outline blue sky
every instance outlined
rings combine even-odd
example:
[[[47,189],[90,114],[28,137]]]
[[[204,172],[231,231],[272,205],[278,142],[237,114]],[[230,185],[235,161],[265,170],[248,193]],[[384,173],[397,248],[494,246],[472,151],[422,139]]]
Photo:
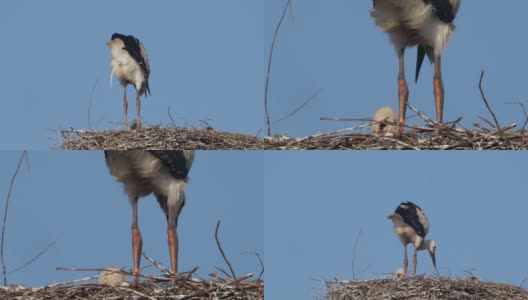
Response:
[[[123,90],[115,79],[110,89],[110,54],[105,44],[114,32],[134,35],[143,42],[149,54],[151,66],[150,88],[153,95],[142,99],[142,119],[151,124],[171,124],[167,112],[169,105],[177,126],[205,126],[199,121],[205,121],[215,128],[254,135],[264,125],[262,99],[264,71],[263,24],[262,1],[154,1],[147,4],[143,1],[88,1],[74,2],[57,0],[43,1],[0,1],[0,34],[3,40],[0,54],[3,58],[0,67],[0,135],[2,139],[2,149],[47,149],[56,143],[57,134],[51,130],[74,128],[88,129],[87,111],[92,87],[98,81],[92,100],[91,121],[92,129],[114,129],[123,127]],[[135,117],[135,91],[129,85],[129,122]]]
[[[93,84],[98,81],[92,98],[91,123],[93,129],[120,129],[123,121],[122,90],[116,80],[112,89],[109,85],[109,67],[110,55],[105,43],[114,32],[132,34],[141,39],[148,51],[152,67],[150,84],[152,96],[142,100],[142,117],[145,122],[169,124],[168,107],[179,126],[203,126],[202,120],[219,129],[254,135],[264,126],[263,93],[268,53],[275,27],[284,6],[284,0],[250,1],[157,1],[146,5],[141,1],[75,2],[54,0],[45,2],[29,1],[1,1],[0,6],[0,32],[4,41],[0,54],[5,58],[0,68],[0,133],[3,149],[46,149],[58,143],[58,136],[54,130],[67,128],[86,129],[88,104]],[[309,96],[322,88],[320,95],[301,112],[274,127],[272,132],[302,136],[350,126],[354,124],[318,120],[322,117],[369,118],[377,108],[387,105],[397,106],[397,58],[387,36],[376,28],[369,14],[372,1],[345,1],[293,0],[294,23],[288,15],[281,29],[275,51],[270,82],[270,111],[273,121],[293,110]],[[527,1],[512,0],[499,6],[492,0],[464,1],[456,21],[457,29],[444,54],[445,121],[464,116],[462,124],[469,127],[481,116],[489,117],[478,91],[478,79],[481,70],[487,70],[484,85],[488,97],[502,124],[523,123],[524,116],[519,106],[506,104],[511,101],[526,102],[528,95],[525,54],[528,50],[528,42],[524,38],[524,13],[528,8]],[[432,86],[432,66],[425,64],[418,85],[409,80],[411,103],[432,117],[435,113]],[[407,51],[407,77],[412,80],[415,63],[415,49]],[[129,108],[130,121],[136,114],[133,103]],[[135,93],[130,86],[127,93],[132,101]]]
[[[11,198],[6,233],[5,256],[9,271],[26,262],[53,240],[57,239],[57,243],[45,254],[26,269],[8,276],[9,284],[23,284],[27,286],[37,286],[94,275],[96,272],[80,272],[56,271],[55,267],[72,267],[95,268],[114,266],[132,267],[132,257],[130,229],[132,218],[131,208],[121,186],[108,173],[102,151],[29,151],[30,171],[23,167],[16,180]],[[198,275],[207,278],[209,273],[216,272],[215,266],[227,268],[217,248],[214,235],[217,220],[221,220],[220,240],[238,275],[249,273],[260,274],[261,268],[256,256],[240,254],[245,251],[257,251],[264,260],[263,243],[263,152],[207,151],[197,153],[186,190],[187,201],[179,220],[180,255],[179,267],[182,272],[199,266]],[[143,238],[143,249],[151,256],[170,268],[166,231],[166,219],[155,198],[150,196],[139,201],[139,223]],[[3,210],[9,182],[18,162],[20,151],[3,151],[0,157],[0,196]],[[144,273],[159,274],[158,270],[152,267]],[[142,266],[147,266],[148,262],[143,259]]]
[[[385,218],[403,201],[412,201],[422,207],[431,224],[428,237],[437,241],[437,265],[442,276],[465,277],[464,271],[471,270],[479,279],[520,285],[528,276],[528,264],[525,258],[528,248],[526,236],[528,203],[526,199],[525,168],[528,162],[528,156],[522,152],[331,152],[267,152],[265,156],[265,229],[264,240],[266,256],[266,297],[273,299],[310,299],[324,292],[322,281],[328,279],[350,280],[353,276],[352,265],[354,243],[361,230],[357,248],[355,271],[357,280],[387,277],[403,265],[403,247],[393,231],[391,222]],[[417,273],[433,275],[432,261],[426,253],[419,252]]]
[[[318,97],[307,107],[293,117],[277,125],[274,129],[274,133],[286,133],[292,136],[301,136],[359,124],[328,121],[320,121],[319,117],[364,118],[371,117],[377,108],[388,105],[397,109],[397,82],[398,62],[396,53],[386,34],[378,30],[370,16],[372,1],[355,1],[339,0],[331,1],[309,0],[297,1],[293,0],[294,24],[288,14],[281,28],[275,49],[270,84],[270,108],[272,119],[276,119],[295,108],[317,90],[322,89]],[[480,97],[477,85],[481,70],[485,70],[484,90],[501,124],[517,123],[521,125],[525,119],[520,106],[504,104],[511,101],[518,101],[528,105],[528,76],[525,70],[528,66],[525,56],[528,51],[528,40],[522,37],[526,36],[525,12],[528,8],[528,1],[512,0],[497,5],[497,1],[480,0],[476,1],[463,1],[455,23],[457,28],[444,53],[443,60],[443,73],[445,89],[444,119],[449,122],[463,115],[463,125],[469,127],[475,122],[479,121],[478,116],[490,117]],[[410,103],[434,118],[435,112],[432,84],[433,67],[425,62],[418,83],[414,84],[416,49],[409,49],[406,53],[406,70],[410,93]],[[268,0],[265,7],[265,44],[269,45],[284,5],[284,0]],[[409,122],[422,123],[418,117]]]

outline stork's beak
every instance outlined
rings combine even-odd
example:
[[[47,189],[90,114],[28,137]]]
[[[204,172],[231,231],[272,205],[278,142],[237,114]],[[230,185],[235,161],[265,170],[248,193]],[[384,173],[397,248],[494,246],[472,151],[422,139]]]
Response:
[[[440,276],[440,275],[437,269],[436,262],[435,252],[431,251],[429,251],[432,261],[433,265],[438,276]]]

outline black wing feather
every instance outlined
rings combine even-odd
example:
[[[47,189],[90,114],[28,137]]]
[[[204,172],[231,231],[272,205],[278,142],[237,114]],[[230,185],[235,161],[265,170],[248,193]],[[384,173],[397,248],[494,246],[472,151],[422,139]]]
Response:
[[[191,165],[188,160],[185,156],[182,150],[166,151],[168,150],[150,150],[148,151],[158,158],[163,164],[163,165],[167,167],[171,175],[178,179],[186,180],[190,169]]]
[[[452,23],[455,18],[455,9],[452,4],[450,0],[423,0],[424,3],[432,5],[434,12],[441,21],[447,23],[447,24]]]
[[[418,206],[411,202],[402,202],[396,209],[395,213],[400,215],[403,219],[406,224],[407,224],[416,231],[416,233],[422,237],[425,237],[426,234],[423,225],[419,221],[417,210],[422,210]]]

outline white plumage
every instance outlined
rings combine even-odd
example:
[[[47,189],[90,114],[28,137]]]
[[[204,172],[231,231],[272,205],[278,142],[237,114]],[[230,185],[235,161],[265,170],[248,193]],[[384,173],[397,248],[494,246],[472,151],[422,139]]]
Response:
[[[183,190],[188,180],[187,176],[194,160],[194,151],[181,150],[177,151],[166,151],[154,150],[148,151],[136,150],[128,151],[105,151],[105,160],[111,175],[118,181],[123,183],[125,192],[128,196],[133,209],[132,234],[135,284],[139,284],[139,270],[142,247],[142,238],[139,230],[137,204],[139,198],[153,193],[166,216],[168,225],[167,230],[169,249],[171,260],[171,266],[173,273],[177,273],[178,251],[179,243],[176,229],[179,215],[186,201],[185,194]]]
[[[128,102],[126,96],[126,88],[128,84],[132,84],[136,90],[136,102],[137,118],[136,129],[140,130],[140,96],[150,94],[149,82],[150,68],[149,60],[146,50],[141,42],[136,38],[130,35],[128,36],[116,33],[113,33],[111,40],[106,43],[112,55],[111,68],[111,75],[116,76],[120,81],[124,89],[125,128],[128,128],[127,112],[128,108]]]
[[[437,273],[436,264],[436,259],[435,255],[436,251],[436,244],[434,240],[424,240],[429,230],[429,222],[426,216],[423,212],[420,207],[411,202],[402,202],[393,213],[386,218],[389,219],[393,222],[394,227],[394,231],[398,236],[401,242],[404,246],[404,273],[406,276],[408,268],[407,246],[410,242],[414,246],[413,265],[413,275],[416,275],[417,259],[417,252],[420,250],[427,250],[431,257],[435,269]]]
[[[374,115],[372,119],[373,123],[372,125],[372,129],[375,134],[391,135],[397,133],[398,128],[397,124],[398,120],[398,116],[394,110],[390,107],[386,106],[377,110]]]
[[[379,28],[383,31],[388,33],[391,41],[395,48],[399,57],[399,64],[398,85],[400,134],[404,131],[405,116],[409,93],[405,78],[404,63],[404,52],[407,47],[418,46],[418,50],[415,80],[417,82],[423,60],[426,54],[435,67],[433,80],[437,120],[440,129],[443,118],[444,88],[441,73],[441,55],[455,28],[453,22],[460,6],[460,0],[373,0],[373,7],[371,14]]]

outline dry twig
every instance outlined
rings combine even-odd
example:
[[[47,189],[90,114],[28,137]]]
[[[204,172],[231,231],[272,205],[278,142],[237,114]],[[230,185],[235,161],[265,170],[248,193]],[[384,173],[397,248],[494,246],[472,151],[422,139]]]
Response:
[[[222,256],[229,268],[231,272],[232,278],[235,279],[237,278],[235,274],[235,272],[230,262],[226,256],[222,248],[218,237],[218,233],[220,224],[220,220],[219,219],[216,226],[215,235],[215,239],[219,250]]]
[[[274,48],[280,27],[283,21],[287,11],[288,7],[291,7],[291,0],[286,0],[286,4],[283,11],[282,15],[277,25],[273,36],[272,43],[270,49],[268,62],[266,79],[265,83],[264,102],[266,118],[267,126],[267,130],[268,136],[271,136],[271,130],[270,117],[268,107],[268,100],[269,80],[271,71],[271,67],[273,58],[273,54]],[[292,11],[289,12],[293,15]]]
[[[493,110],[492,110],[488,101],[484,94],[483,88],[482,87],[482,83],[484,75],[484,71],[482,71],[480,76],[479,83],[479,89],[482,99],[484,102],[488,110],[492,116],[494,120],[496,127],[499,131],[499,135],[501,131],[501,128]]]
[[[5,232],[7,220],[8,210],[11,193],[14,185],[15,180],[17,176],[22,163],[25,158],[27,164],[29,170],[29,161],[27,156],[27,152],[25,149],[22,153],[20,158],[16,169],[11,179],[7,195],[6,200],[4,211],[2,229],[0,247],[0,253],[2,264],[2,269],[4,278],[3,282],[5,287],[7,284],[7,271],[4,254],[4,250]]]

